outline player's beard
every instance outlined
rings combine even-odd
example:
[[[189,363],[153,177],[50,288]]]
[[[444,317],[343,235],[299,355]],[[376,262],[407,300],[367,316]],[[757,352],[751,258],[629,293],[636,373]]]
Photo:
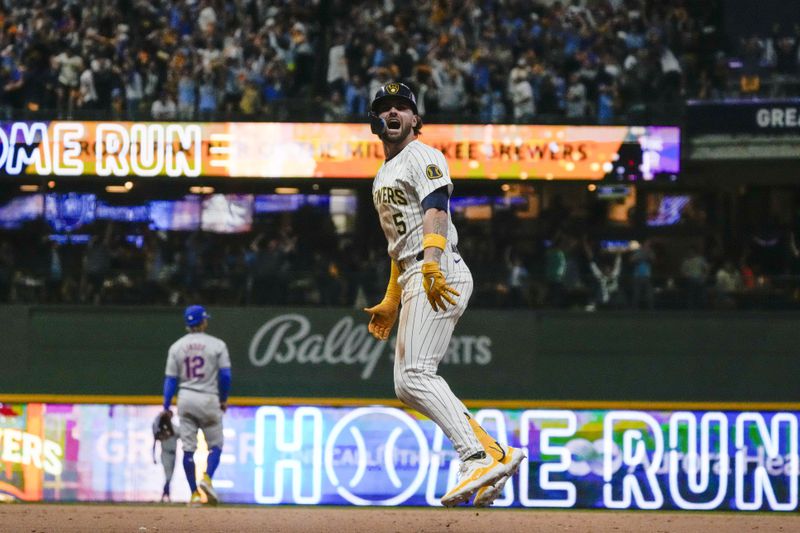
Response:
[[[387,129],[381,137],[384,142],[395,143],[402,143],[411,133],[413,129],[411,123],[401,119],[401,126],[399,130],[395,132],[391,132]]]

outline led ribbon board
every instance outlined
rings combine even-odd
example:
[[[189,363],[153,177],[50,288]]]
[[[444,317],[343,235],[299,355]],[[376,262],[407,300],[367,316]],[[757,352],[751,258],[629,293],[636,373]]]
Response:
[[[529,457],[495,505],[508,507],[714,510],[749,511],[755,510],[796,511],[798,504],[798,412],[768,412],[589,410],[484,410],[473,414],[499,442],[527,449]],[[439,506],[439,498],[455,483],[457,467],[454,451],[437,426],[413,412],[379,406],[356,408],[259,406],[230,408],[225,416],[225,441],[221,464],[213,481],[223,501],[228,503]],[[153,464],[151,424],[161,408],[145,406],[33,404],[6,406],[0,421],[0,496],[30,501],[155,501],[160,497],[163,480],[162,466]],[[179,467],[172,484],[174,499],[188,499],[188,488]],[[199,473],[204,471],[207,449],[202,438],[195,459]]]
[[[320,123],[165,123],[52,121],[48,122],[0,122],[0,174],[15,176],[22,174],[54,177],[89,175],[101,177],[158,177],[327,178],[373,178],[384,160],[382,142],[363,124]],[[425,125],[421,140],[441,150],[447,157],[451,174],[455,178],[524,179],[601,179],[611,174],[627,180],[650,179],[662,174],[675,175],[679,170],[680,132],[677,127],[461,125]]]

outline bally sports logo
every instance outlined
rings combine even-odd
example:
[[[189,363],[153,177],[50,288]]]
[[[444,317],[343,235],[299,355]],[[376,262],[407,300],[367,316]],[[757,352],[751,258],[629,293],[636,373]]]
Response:
[[[326,334],[313,332],[311,322],[303,315],[295,313],[279,315],[263,324],[251,339],[248,352],[250,362],[257,368],[271,364],[354,365],[362,366],[360,377],[364,380],[370,379],[379,360],[384,353],[393,358],[395,337],[386,342],[377,341],[367,332],[367,321],[356,321],[352,316],[345,316],[335,323]],[[446,356],[442,362],[446,364],[465,365],[477,364],[483,366],[492,362],[491,339],[487,336],[462,335],[452,337]]]

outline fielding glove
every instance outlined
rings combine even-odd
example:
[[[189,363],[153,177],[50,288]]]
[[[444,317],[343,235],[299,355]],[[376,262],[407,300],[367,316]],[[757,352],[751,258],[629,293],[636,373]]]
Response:
[[[157,420],[158,420],[154,436],[155,440],[164,440],[175,435],[173,424],[172,426],[172,420],[173,414],[171,410],[163,410],[158,416]]]
[[[438,263],[431,261],[423,263],[421,270],[423,277],[423,286],[430,304],[435,311],[446,309],[445,300],[455,306],[455,301],[450,295],[460,296],[459,292],[447,285],[444,275],[440,272],[440,267]]]

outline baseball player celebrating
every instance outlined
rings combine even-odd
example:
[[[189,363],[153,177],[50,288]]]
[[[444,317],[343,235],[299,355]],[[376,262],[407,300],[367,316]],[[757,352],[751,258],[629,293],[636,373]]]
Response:
[[[202,306],[195,305],[185,308],[184,317],[188,333],[176,341],[169,349],[165,372],[163,416],[169,416],[172,397],[178,391],[177,407],[180,419],[179,432],[183,450],[183,467],[192,493],[189,503],[190,507],[202,504],[198,486],[205,493],[207,501],[212,505],[218,503],[218,497],[212,485],[212,478],[220,460],[223,442],[222,416],[227,407],[227,399],[231,383],[231,365],[228,350],[224,341],[206,333],[209,315]],[[197,429],[202,430],[209,449],[206,472],[198,485],[195,475],[194,453],[197,446]]]
[[[373,201],[388,243],[388,253],[391,259],[391,275],[383,301],[365,311],[371,315],[368,331],[379,340],[387,340],[395,323],[399,319],[394,368],[395,391],[401,401],[432,419],[451,441],[461,460],[458,483],[440,499],[446,507],[468,501],[477,491],[474,505],[489,506],[500,494],[505,483],[516,471],[525,456],[523,450],[502,447],[482,429],[436,370],[446,352],[456,323],[465,310],[473,288],[472,274],[457,251],[458,235],[448,212],[449,198],[453,188],[446,160],[441,152],[417,140],[422,125],[413,92],[403,83],[389,83],[380,88],[371,104],[371,130],[382,140],[386,159],[373,182]]]

